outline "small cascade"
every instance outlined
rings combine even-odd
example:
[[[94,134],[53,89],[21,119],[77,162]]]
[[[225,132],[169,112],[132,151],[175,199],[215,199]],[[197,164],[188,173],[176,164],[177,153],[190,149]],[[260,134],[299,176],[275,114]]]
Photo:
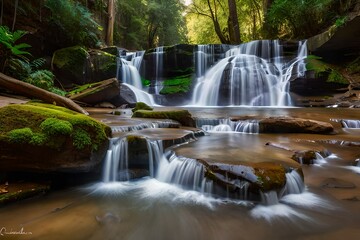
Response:
[[[125,126],[111,126],[112,132],[115,133],[124,132],[128,132],[137,131],[150,128],[169,128],[172,126],[176,125],[177,123],[171,120],[167,120],[165,119],[161,121],[151,122],[144,122],[137,125]]]
[[[129,84],[123,83],[123,85],[124,85],[131,89],[134,94],[135,94],[136,100],[138,102],[143,102],[150,106],[152,106],[156,105],[156,104],[152,95],[148,94],[148,93],[137,88]]]
[[[196,67],[195,65],[197,79],[198,78],[204,76],[207,70],[213,65],[215,61],[214,54],[214,45],[198,45],[196,46],[194,55],[195,57],[195,61]]]
[[[129,180],[129,175],[127,171],[128,169],[128,143],[126,138],[114,138],[110,140],[109,148],[106,155],[105,159],[105,163],[103,173],[103,182],[112,182],[120,180],[122,181]]]
[[[226,57],[220,61],[207,72],[203,78],[199,79],[194,89],[192,104],[200,106],[239,105],[262,106],[287,106],[291,105],[291,100],[289,94],[289,81],[299,76],[303,75],[305,70],[303,61],[306,57],[306,42],[300,42],[298,49],[298,56],[291,60],[288,60],[282,56],[282,47],[278,40],[262,40],[239,45],[239,46],[231,49],[226,53]]]
[[[303,192],[305,188],[305,185],[303,179],[299,173],[295,170],[290,171],[292,172],[286,173],[286,181],[285,190],[284,194],[298,194]]]
[[[205,177],[204,166],[193,159],[183,157],[179,157],[172,153],[168,161],[166,160],[161,162],[157,176],[158,180],[165,182],[183,186],[189,189],[204,192],[212,190],[212,181],[206,180]]]
[[[360,120],[341,120],[341,123],[344,128],[360,128]]]
[[[210,132],[222,132],[226,131],[254,134],[259,133],[259,121],[255,120],[243,120],[233,121],[230,119],[197,119],[196,121],[197,127],[201,128],[205,131]]]
[[[155,60],[155,85],[154,83],[155,94],[159,94],[159,93],[163,86],[162,85],[163,72],[164,60],[164,47],[162,46],[160,47],[156,47],[154,54]]]
[[[140,71],[141,66],[144,54],[145,54],[145,51],[138,51],[136,52],[135,52],[131,60],[132,65],[135,66],[138,71]]]
[[[147,144],[149,159],[149,169],[150,177],[155,177],[156,173],[155,169],[156,169],[164,157],[163,144],[161,140],[147,140]]]
[[[133,64],[132,66],[133,63],[122,58],[120,58],[121,64],[121,79],[122,83],[125,83],[133,86],[139,89],[142,89],[142,84],[140,75],[138,70]],[[116,77],[119,79],[119,76]]]

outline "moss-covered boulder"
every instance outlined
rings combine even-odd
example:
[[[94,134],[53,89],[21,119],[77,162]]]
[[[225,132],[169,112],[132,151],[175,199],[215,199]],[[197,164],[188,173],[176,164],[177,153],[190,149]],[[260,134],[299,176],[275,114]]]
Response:
[[[91,50],[89,53],[90,57],[91,67],[91,82],[97,82],[112,78],[116,78],[117,74],[117,56],[104,51],[98,50]]]
[[[192,116],[188,110],[182,110],[162,111],[158,111],[142,110],[138,110],[133,113],[132,117],[135,118],[144,118],[165,119],[171,119],[177,121],[184,126],[195,127],[196,127],[196,125],[195,121]]]
[[[111,134],[111,129],[107,126],[89,117],[58,106],[38,103],[30,103],[21,105],[11,105],[0,108],[0,163],[2,171],[19,171],[60,172],[88,172],[94,170],[102,162],[108,146],[108,138]]]
[[[139,110],[152,110],[154,109],[146,104],[147,103],[142,102],[138,102],[134,105],[136,106],[132,109],[132,112],[135,112]]]
[[[65,87],[70,87],[75,84],[78,85],[82,85],[87,83],[91,76],[90,69],[90,55],[84,47],[76,46],[72,47],[61,49],[54,52],[52,60],[52,67],[56,77],[61,83]]]

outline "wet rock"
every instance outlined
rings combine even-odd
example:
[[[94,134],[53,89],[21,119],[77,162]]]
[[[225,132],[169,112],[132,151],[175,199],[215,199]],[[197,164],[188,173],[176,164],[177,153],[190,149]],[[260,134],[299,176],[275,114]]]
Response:
[[[116,55],[111,54],[107,52],[99,50],[92,50],[90,51],[89,51],[91,66],[91,82],[97,82],[112,78],[116,78],[117,74],[117,59]]]
[[[78,102],[81,102],[92,105],[98,104],[104,102],[111,101],[113,98],[118,96],[120,91],[119,81],[115,78],[110,79],[106,80],[100,82],[91,84],[83,85],[71,91],[68,96],[71,99]]]
[[[313,161],[317,159],[316,152],[312,150],[303,150],[301,151],[297,151],[293,154],[291,158],[301,164],[308,164],[306,165],[312,164],[315,162]]]
[[[116,214],[110,213],[112,212],[108,212],[103,215],[101,216],[96,216],[95,218],[98,223],[102,225],[112,223],[117,223],[121,221],[121,218]]]
[[[11,182],[7,185],[6,192],[5,192],[1,194],[0,192],[0,206],[4,204],[5,204],[36,196],[44,194],[49,191],[50,187],[49,184],[44,183],[26,182]]]
[[[353,197],[342,199],[344,200],[354,202],[359,202],[360,200],[360,196],[353,196]]]
[[[325,179],[322,183],[321,186],[325,188],[336,188],[351,189],[356,188],[356,185],[351,182],[335,178],[327,178],[329,179]]]
[[[259,121],[259,132],[262,133],[304,133],[325,134],[329,134],[334,131],[334,127],[330,123],[312,120],[299,118],[283,117],[271,117]]]
[[[171,119],[177,121],[184,126],[195,127],[196,127],[196,124],[194,119],[191,115],[189,111],[185,110],[162,111],[137,110],[139,111],[135,111],[132,117],[135,118],[144,118],[165,119]]]

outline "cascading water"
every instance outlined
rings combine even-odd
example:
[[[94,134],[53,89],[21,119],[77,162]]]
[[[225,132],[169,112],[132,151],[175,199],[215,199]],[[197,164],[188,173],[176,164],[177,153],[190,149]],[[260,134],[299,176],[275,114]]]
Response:
[[[209,68],[213,65],[215,61],[214,54],[214,45],[197,45],[196,51],[195,53],[196,75],[198,78],[204,76],[204,75]]]
[[[341,123],[344,128],[360,128],[360,120],[341,120]]]
[[[164,60],[164,47],[162,46],[160,47],[156,47],[154,54],[155,62],[155,83],[154,87],[155,91],[155,94],[159,94],[163,84],[162,83]]]
[[[282,46],[278,40],[264,40],[243,44],[231,49],[226,53],[226,57],[219,62],[206,73],[204,77],[200,77],[194,89],[192,104],[199,106],[238,105],[265,106],[286,106],[291,105],[291,100],[289,94],[289,82],[294,76],[298,77],[304,74],[304,66],[303,61],[306,56],[306,42],[299,42],[298,54],[294,59],[288,60],[282,56]]]
[[[255,120],[243,120],[233,121],[229,119],[197,119],[196,121],[197,127],[201,128],[205,131],[210,132],[224,132],[228,131],[244,133],[250,133],[254,134],[259,133],[259,121]]]
[[[109,148],[106,155],[105,159],[105,163],[103,173],[103,182],[112,182],[120,180],[124,181],[125,180],[129,180],[129,176],[127,171],[128,169],[128,143],[126,138],[114,138],[110,140]]]

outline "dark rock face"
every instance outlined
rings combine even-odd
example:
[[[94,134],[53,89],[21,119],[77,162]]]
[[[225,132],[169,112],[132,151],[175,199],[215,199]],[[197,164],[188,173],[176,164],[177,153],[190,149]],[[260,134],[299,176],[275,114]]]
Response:
[[[109,53],[99,50],[92,50],[88,52],[83,48],[79,46],[71,47],[62,49],[55,51],[52,61],[52,67],[56,77],[65,88],[70,88],[76,85],[82,85],[101,81],[107,79],[117,77],[117,57]]]
[[[331,134],[334,130],[333,126],[329,123],[312,120],[298,118],[284,117],[269,117],[271,118],[264,119],[259,121],[259,129],[260,133],[305,133],[326,134]]]
[[[105,156],[106,151],[108,147],[108,142],[102,144],[96,152],[88,148],[80,151],[74,147],[70,141],[67,142],[61,150],[59,150],[41,146],[37,146],[26,144],[18,145],[0,141],[2,147],[0,160],[2,171],[16,172],[20,171],[25,172],[38,172],[42,173],[49,172],[61,172],[76,173],[96,171],[98,170]]]

